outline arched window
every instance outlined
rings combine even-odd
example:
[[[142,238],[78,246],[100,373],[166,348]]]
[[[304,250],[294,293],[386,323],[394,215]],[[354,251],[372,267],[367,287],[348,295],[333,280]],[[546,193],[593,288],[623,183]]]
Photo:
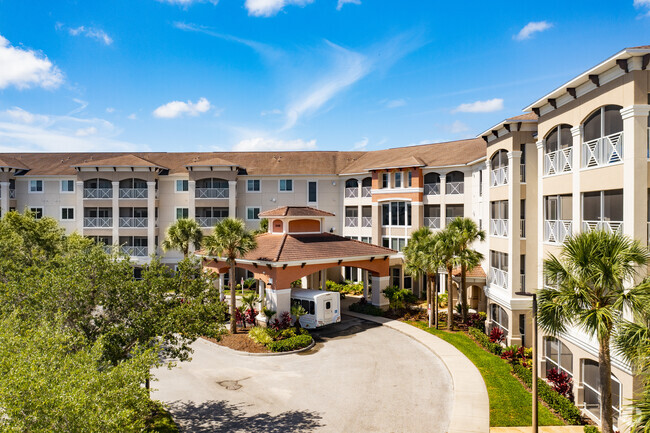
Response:
[[[346,188],[356,188],[358,187],[358,183],[357,179],[348,179],[345,184]]]
[[[464,194],[464,173],[457,171],[452,171],[446,175],[446,194]]]
[[[356,198],[359,196],[358,183],[357,179],[348,179],[345,183],[345,198]]]
[[[440,195],[440,174],[433,172],[430,173],[427,173],[424,177],[424,191],[425,195]]]
[[[120,198],[127,198],[131,199],[140,198],[148,198],[147,182],[146,180],[135,178],[130,178],[128,179],[124,179],[119,182],[120,193]]]
[[[113,197],[112,190],[112,182],[107,179],[98,178],[89,179],[84,182],[84,198],[88,198],[105,199]]]
[[[371,177],[367,177],[362,180],[362,197],[371,197],[372,182],[372,178]]]
[[[572,171],[573,160],[572,145],[573,140],[571,132],[571,125],[561,124],[551,129],[545,138],[544,143],[544,176],[566,173]]]
[[[508,165],[507,151],[503,149],[501,149],[495,153],[491,159],[491,167],[493,170],[499,168],[503,167],[507,167]]]
[[[591,114],[583,124],[582,167],[598,167],[612,164],[622,162],[623,158],[623,123],[620,111],[622,107],[613,105],[609,105],[600,108]]]
[[[544,356],[546,363],[546,371],[547,375],[550,370],[554,368],[560,371],[563,371],[573,377],[573,354],[564,343],[553,337],[546,337],[544,343]]]
[[[620,111],[623,107],[615,105],[610,105],[601,107],[591,114],[585,121],[583,125],[583,141],[588,142],[603,137],[609,136],[623,131],[623,121]]]
[[[572,145],[571,125],[566,124],[562,124],[553,128],[547,135],[545,139],[545,152],[546,154],[557,151],[563,149],[570,148]]]
[[[223,179],[217,178],[207,178],[205,179],[201,179],[196,181],[196,190],[195,194],[196,198],[228,198],[229,194],[228,192],[229,188],[228,181]]]
[[[490,185],[494,187],[496,186],[505,185],[508,183],[508,161],[507,150],[501,149],[494,154],[491,159],[491,180]]]
[[[501,329],[504,333],[504,337],[508,335],[508,316],[505,310],[500,306],[496,304],[490,304],[491,322],[491,329],[497,327]]]

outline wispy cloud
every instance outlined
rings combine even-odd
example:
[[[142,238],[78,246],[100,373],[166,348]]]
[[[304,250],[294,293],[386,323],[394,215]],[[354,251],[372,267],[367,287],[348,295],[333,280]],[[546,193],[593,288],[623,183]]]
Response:
[[[547,30],[553,27],[553,24],[546,21],[541,21],[537,22],[530,22],[523,27],[517,34],[513,36],[513,39],[520,41],[525,40],[531,38],[533,34]]]
[[[352,4],[359,5],[361,4],[361,0],[338,0],[337,6],[336,8],[337,10],[341,10],[344,5],[347,4]]]
[[[111,113],[115,112],[115,108],[111,107],[107,107],[106,110],[107,113]]]
[[[39,52],[32,50],[15,47],[11,45],[7,39],[0,35],[0,78],[0,90],[12,86],[21,89],[29,88],[33,86],[37,86],[45,88],[57,88],[63,81],[63,74],[46,56]]]
[[[467,132],[469,129],[468,125],[458,120],[455,120],[449,127],[449,131],[453,134],[461,134]]]
[[[634,0],[633,4],[635,8],[643,10],[645,12],[640,16],[636,18],[639,18],[646,17],[650,16],[650,0]]]
[[[384,105],[388,108],[396,108],[401,107],[406,105],[406,100],[404,99],[394,99],[396,100],[391,100],[383,101]]]
[[[137,114],[135,113],[133,113],[127,116],[127,118],[131,120],[137,120]]]
[[[499,98],[496,98],[488,100],[482,101],[477,101],[469,103],[465,103],[461,104],[451,112],[478,113],[485,113],[498,111],[503,109],[503,99]]]
[[[68,28],[67,30],[70,35],[75,36],[79,36],[79,35],[94,39],[106,45],[110,45],[113,43],[113,39],[104,31],[100,29],[92,27],[82,26],[74,28]]]
[[[311,150],[316,149],[316,140],[314,139],[306,141],[301,139],[287,140],[259,137],[243,139],[232,148],[233,151],[288,151]]]
[[[278,109],[274,109],[270,110],[263,110],[260,114],[261,116],[278,115],[282,114],[282,110]]]
[[[105,151],[109,149],[119,151],[132,151],[150,148],[146,145],[130,143],[116,138],[122,132],[111,123],[103,119],[97,118],[86,119],[67,115],[56,115],[32,113],[18,107],[14,107],[4,111],[0,111],[0,152],[70,152]]]
[[[245,0],[245,6],[250,16],[267,17],[274,16],[286,6],[293,5],[302,7],[313,2],[313,0]]]
[[[219,0],[156,0],[159,2],[164,3],[181,6],[186,8],[187,7],[193,5],[191,4],[200,3],[210,3],[214,5],[217,5]]]
[[[172,101],[160,106],[154,110],[153,114],[155,117],[168,119],[180,117],[184,115],[193,116],[197,116],[210,110],[211,106],[210,102],[206,98],[202,97],[195,103],[188,100],[187,102],[179,101]]]
[[[369,140],[366,136],[363,139],[353,144],[352,149],[354,151],[361,151],[366,150]]]

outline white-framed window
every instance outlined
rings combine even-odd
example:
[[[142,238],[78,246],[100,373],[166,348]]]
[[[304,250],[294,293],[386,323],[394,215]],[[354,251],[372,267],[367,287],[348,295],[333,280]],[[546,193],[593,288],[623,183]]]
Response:
[[[189,216],[189,210],[188,208],[180,207],[176,207],[176,220],[183,219],[187,219]]]
[[[41,219],[43,216],[43,207],[30,207],[29,209],[33,214],[35,219]]]
[[[187,192],[188,190],[188,182],[190,181],[186,180],[185,180],[180,179],[176,180],[176,187],[175,191],[178,192]]]
[[[32,193],[42,193],[43,191],[43,180],[39,180],[33,179],[29,181],[29,192]]]
[[[413,173],[410,169],[407,173],[407,187],[411,187],[412,185],[412,179]]]
[[[362,235],[361,240],[361,242],[363,242],[371,244],[372,242],[372,238],[370,237],[363,237]]]
[[[387,202],[382,204],[382,226],[411,226],[411,202]]]
[[[507,313],[502,307],[496,304],[491,304],[490,307],[491,320],[491,324],[490,328],[498,327],[503,331],[504,337],[508,335],[508,331],[509,321]]]
[[[308,196],[308,203],[317,203],[318,199],[318,185],[317,181],[309,181],[307,190]]]
[[[407,238],[403,237],[382,237],[382,246],[393,249],[397,251],[401,251],[405,247],[407,243]]]
[[[62,207],[61,210],[61,220],[64,221],[74,221],[75,217],[74,216],[74,208],[72,207]]]
[[[401,188],[402,186],[402,173],[400,172],[395,172],[394,175],[394,187],[397,188]]]
[[[292,179],[280,179],[279,182],[279,191],[282,192],[292,192],[293,190],[293,183]]]
[[[381,187],[384,188],[389,188],[390,186],[389,178],[390,179],[389,173],[385,173],[382,173],[382,183]]]
[[[584,389],[584,394],[583,409],[590,413],[595,419],[599,419],[601,403],[599,367],[599,362],[589,359],[582,359],[582,382]],[[620,382],[612,373],[611,377],[612,385],[612,396],[613,418],[615,428],[619,424],[618,422],[621,412],[622,387]]]
[[[546,337],[544,343],[544,358],[546,362],[546,376],[551,369],[555,368],[559,371],[563,371],[573,378],[573,354],[566,345],[556,338],[552,337]]]
[[[260,207],[247,207],[246,210],[246,219],[249,220],[259,220]]]
[[[247,182],[247,192],[260,192],[261,190],[260,180],[258,179],[248,179]]]
[[[61,192],[64,193],[71,193],[75,191],[75,181],[73,180],[61,180]]]

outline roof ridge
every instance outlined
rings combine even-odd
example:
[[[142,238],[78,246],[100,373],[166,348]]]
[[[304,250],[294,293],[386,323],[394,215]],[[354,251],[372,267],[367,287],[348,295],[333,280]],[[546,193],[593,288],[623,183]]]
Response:
[[[282,241],[278,249],[275,259],[276,262],[278,262],[280,258],[281,254],[282,251],[288,235],[289,234],[285,233],[284,232]]]

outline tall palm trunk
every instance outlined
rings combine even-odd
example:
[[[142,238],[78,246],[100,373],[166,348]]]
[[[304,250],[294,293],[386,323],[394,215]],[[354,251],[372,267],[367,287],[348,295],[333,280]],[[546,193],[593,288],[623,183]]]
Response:
[[[599,371],[601,402],[600,414],[601,424],[601,431],[604,433],[613,433],[613,419],[612,396],[611,369],[610,342],[610,336],[608,335],[599,341]]]
[[[428,273],[425,273],[425,284],[427,304],[428,316],[428,327],[431,327],[433,322],[433,317],[434,311],[432,307],[431,298],[431,283],[430,277]]]
[[[235,265],[234,260],[229,260],[230,267],[229,270],[230,299],[230,331],[233,335],[237,333],[236,320],[236,313],[235,315],[236,307],[236,300],[235,269]]]
[[[466,274],[467,270],[465,265],[461,265],[461,282],[459,290],[459,295],[461,303],[462,319],[463,323],[466,322],[467,318],[468,307],[467,302]]]
[[[452,289],[453,291],[452,282],[452,273],[453,269],[452,266],[447,266],[447,284],[448,302],[447,311],[448,315],[447,320],[447,327],[449,331],[453,330],[453,296]]]
[[[438,285],[438,273],[437,271],[434,275],[433,287],[434,293],[434,299],[433,310],[435,325],[436,329],[438,329],[439,316],[438,315],[438,294],[439,290]]]

